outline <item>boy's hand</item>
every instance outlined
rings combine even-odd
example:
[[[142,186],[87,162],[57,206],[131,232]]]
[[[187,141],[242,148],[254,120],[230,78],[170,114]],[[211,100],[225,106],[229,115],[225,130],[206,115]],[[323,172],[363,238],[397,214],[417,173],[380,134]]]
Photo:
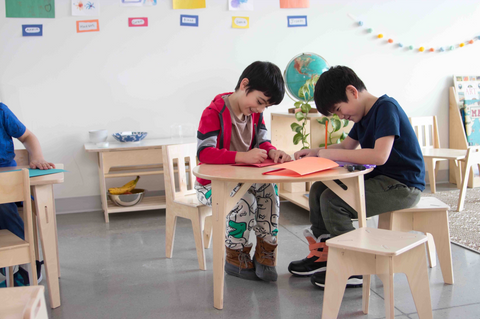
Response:
[[[237,152],[236,159],[234,160],[238,163],[257,164],[264,162],[264,161],[268,156],[266,150],[261,149],[257,148],[253,148],[247,152]]]
[[[313,149],[303,149],[305,150],[301,150],[294,153],[294,157],[296,161],[297,160],[304,157],[313,157],[317,156],[317,150]]]
[[[269,151],[269,157],[276,163],[282,163],[286,162],[291,161],[291,156],[287,154],[283,151],[279,150],[273,150],[273,149]]]
[[[53,168],[55,168],[55,165],[46,161],[43,159],[39,160],[33,159],[30,162],[30,168],[34,169],[39,168],[37,169],[45,170]]]

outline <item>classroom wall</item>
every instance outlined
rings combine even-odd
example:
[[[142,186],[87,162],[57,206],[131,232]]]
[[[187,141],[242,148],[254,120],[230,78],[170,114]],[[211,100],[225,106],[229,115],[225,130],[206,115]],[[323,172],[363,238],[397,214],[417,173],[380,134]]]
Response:
[[[99,209],[99,189],[96,155],[85,152],[83,146],[88,140],[88,130],[106,128],[110,133],[129,130],[149,132],[148,138],[169,138],[171,126],[177,124],[196,126],[203,110],[216,94],[233,90],[241,72],[250,63],[256,60],[268,60],[275,63],[283,70],[292,57],[303,52],[314,52],[321,55],[332,65],[346,65],[352,67],[363,80],[371,93],[378,96],[386,93],[398,100],[409,116],[437,115],[440,126],[441,147],[448,147],[448,87],[452,85],[452,74],[480,74],[480,42],[443,53],[420,53],[399,48],[385,41],[390,37],[407,45],[434,47],[455,45],[479,35],[480,4],[473,0],[376,1],[310,0],[310,9],[279,9],[279,0],[255,0],[255,11],[228,11],[227,0],[206,0],[207,8],[196,10],[173,10],[171,0],[159,0],[156,7],[124,7],[119,4],[120,0],[101,0],[100,33],[76,33],[75,21],[89,19],[71,16],[71,1],[56,0],[56,19],[29,19],[5,18],[5,2],[0,3],[0,97],[39,138],[46,158],[51,161],[66,164],[65,184],[55,186],[56,198],[65,201],[59,212]],[[22,37],[21,24],[44,24],[43,37]],[[308,28],[287,28],[287,15],[308,15]],[[250,16],[250,28],[245,30],[231,29],[231,16]],[[199,27],[182,27],[179,22],[181,13],[199,15]],[[128,17],[149,17],[149,26],[145,28],[128,28]],[[269,112],[286,111],[294,103],[286,96],[282,103],[267,110],[265,118],[269,121]],[[144,181],[151,191],[162,191],[158,184],[144,176]],[[447,181],[446,165],[441,165],[440,180]],[[349,15],[363,21],[365,26],[361,29]],[[381,40],[374,38],[380,31],[386,37]],[[375,29],[371,35],[365,32],[366,26]],[[129,179],[115,182],[121,184]]]

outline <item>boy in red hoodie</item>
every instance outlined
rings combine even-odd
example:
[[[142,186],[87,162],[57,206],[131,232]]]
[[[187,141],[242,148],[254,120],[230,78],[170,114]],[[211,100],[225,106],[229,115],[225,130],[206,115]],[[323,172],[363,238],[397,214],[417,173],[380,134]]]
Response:
[[[280,69],[272,63],[257,61],[248,66],[243,72],[238,81],[235,92],[219,94],[203,112],[197,134],[198,145],[197,156],[200,162],[209,164],[262,163],[265,159],[270,158],[279,163],[291,160],[290,156],[284,152],[276,149],[267,138],[267,132],[262,112],[269,106],[279,104],[283,99],[285,91],[284,81]],[[256,183],[252,186],[227,216],[226,241],[226,259],[225,270],[227,274],[250,280],[261,279],[265,281],[277,281],[277,274],[275,270],[279,211],[278,189],[275,184]],[[195,187],[199,201],[211,207],[211,181],[197,178]],[[250,256],[252,245],[249,241],[249,234],[252,229],[256,232],[257,242],[253,262]],[[231,196],[236,195],[239,185],[232,190]]]

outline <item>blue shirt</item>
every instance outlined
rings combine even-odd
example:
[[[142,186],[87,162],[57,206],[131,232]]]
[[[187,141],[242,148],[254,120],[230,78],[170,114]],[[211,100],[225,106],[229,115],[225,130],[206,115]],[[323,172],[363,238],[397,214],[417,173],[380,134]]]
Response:
[[[12,138],[18,138],[22,136],[25,132],[26,128],[17,118],[10,110],[6,105],[0,102],[0,167],[16,166],[13,140]]]
[[[388,159],[384,165],[377,166],[372,172],[366,175],[366,179],[380,175],[384,175],[405,184],[410,187],[415,187],[423,191],[425,188],[425,167],[421,150],[414,131],[407,116],[396,100],[383,94],[374,104],[367,114],[357,123],[355,123],[349,134],[349,137],[358,141],[363,149],[369,148],[373,149],[377,139],[387,136],[394,136],[394,141],[390,155]]]

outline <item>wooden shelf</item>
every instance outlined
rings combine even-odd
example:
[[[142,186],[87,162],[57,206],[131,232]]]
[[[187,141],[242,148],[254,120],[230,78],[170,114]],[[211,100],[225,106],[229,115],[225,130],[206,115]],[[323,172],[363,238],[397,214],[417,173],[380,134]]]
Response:
[[[152,175],[163,175],[163,170],[157,170],[151,169],[153,170],[147,170],[128,172],[124,172],[120,171],[116,172],[115,171],[110,173],[104,174],[104,177],[107,178],[127,177],[143,176]]]
[[[107,200],[108,206],[108,210],[107,208],[108,213],[119,213],[133,211],[155,210],[156,209],[166,209],[166,201],[165,196],[147,196],[149,197],[144,197],[142,201],[138,204],[133,206],[124,207],[115,205],[111,200]]]
[[[307,193],[308,192],[305,191],[301,192],[295,192],[291,193],[287,192],[280,192],[278,197],[288,200],[293,203],[309,211],[309,200],[303,195]]]

